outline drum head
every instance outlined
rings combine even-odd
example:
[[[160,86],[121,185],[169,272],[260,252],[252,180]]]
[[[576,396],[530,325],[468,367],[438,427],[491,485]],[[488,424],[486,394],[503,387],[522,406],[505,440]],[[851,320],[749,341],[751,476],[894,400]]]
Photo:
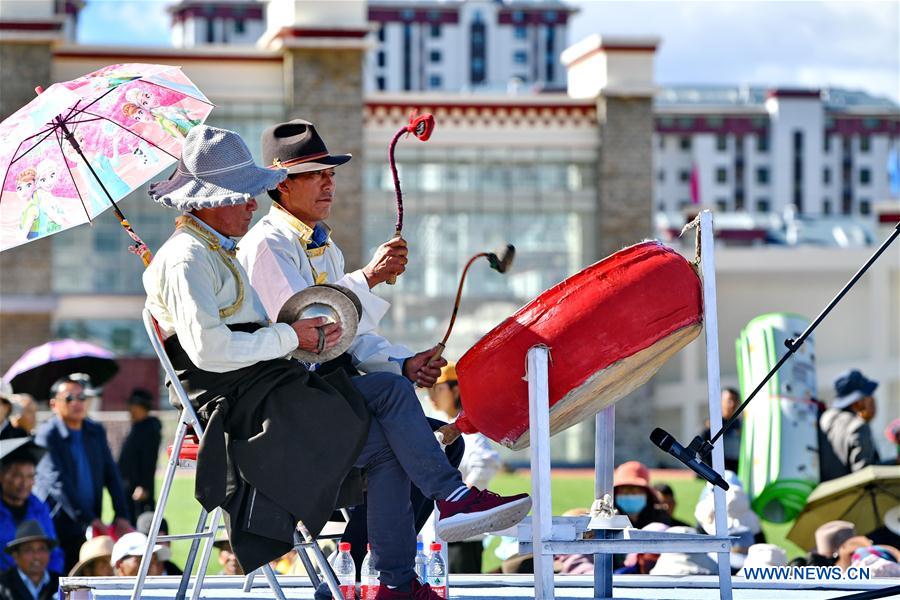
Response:
[[[343,330],[341,338],[335,346],[319,354],[298,348],[291,353],[294,358],[308,363],[323,363],[338,357],[348,349],[356,335],[361,311],[361,304],[355,293],[342,286],[327,284],[311,286],[293,295],[284,305],[278,314],[278,322],[289,324],[302,319],[320,317],[327,317],[329,323],[340,322]]]

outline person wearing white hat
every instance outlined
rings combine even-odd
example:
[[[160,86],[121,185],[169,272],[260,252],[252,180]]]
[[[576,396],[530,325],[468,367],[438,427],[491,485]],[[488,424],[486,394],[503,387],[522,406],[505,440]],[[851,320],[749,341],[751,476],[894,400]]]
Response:
[[[753,568],[787,566],[787,556],[785,551],[780,547],[774,544],[753,544],[749,549],[742,568],[737,575],[741,577],[746,577],[747,570]]]
[[[717,573],[717,566],[715,561],[705,554],[699,553],[668,552],[660,554],[655,565],[650,571],[650,575],[684,576],[689,575],[711,575]],[[697,530],[693,528],[676,526],[668,529],[667,533],[689,533],[696,534]]]
[[[117,576],[137,576],[141,560],[146,549],[148,539],[145,534],[138,532],[130,532],[118,539],[113,546],[110,558],[110,562]],[[156,543],[152,550],[153,554],[148,572],[149,575],[160,575],[163,573],[161,563],[170,557],[169,549]]]
[[[297,349],[318,353],[341,342],[342,324],[319,317],[272,324],[236,255],[234,238],[246,234],[256,205],[255,195],[277,186],[288,175],[286,169],[257,167],[244,141],[234,132],[203,125],[189,130],[177,169],[168,180],[150,185],[150,196],[157,202],[185,212],[176,220],[176,229],[145,272],[146,307],[156,320],[165,339],[165,347],[180,380],[207,425],[200,445],[195,486],[197,499],[208,512],[220,506],[227,514],[228,536],[242,569],[248,573],[291,550],[296,521],[301,520],[313,536],[318,535],[335,507],[359,504],[361,483],[353,468],[367,470],[369,541],[382,585],[379,599],[438,598],[414,579],[414,521],[409,499],[411,478],[427,496],[437,499],[442,514],[437,527],[444,540],[455,541],[491,527],[502,529],[520,522],[532,505],[527,494],[507,497],[465,487],[459,472],[450,465],[422,414],[421,406],[410,381],[391,373],[375,373],[349,379],[343,369],[323,378],[300,362],[283,358]]]

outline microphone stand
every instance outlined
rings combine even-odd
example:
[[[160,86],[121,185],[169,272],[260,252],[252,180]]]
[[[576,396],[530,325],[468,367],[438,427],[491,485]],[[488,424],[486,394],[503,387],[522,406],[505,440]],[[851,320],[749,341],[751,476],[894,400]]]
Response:
[[[798,350],[813,331],[888,247],[900,234],[900,222],[898,222],[891,234],[856,273],[801,335],[796,339],[790,338],[784,341],[788,351],[767,374],[764,378],[744,401],[740,405],[734,413],[710,440],[705,440],[700,436],[696,436],[689,445],[688,449],[695,453],[701,460],[709,456],[715,443],[726,431],[732,427],[746,407],[766,384],[791,356]]]

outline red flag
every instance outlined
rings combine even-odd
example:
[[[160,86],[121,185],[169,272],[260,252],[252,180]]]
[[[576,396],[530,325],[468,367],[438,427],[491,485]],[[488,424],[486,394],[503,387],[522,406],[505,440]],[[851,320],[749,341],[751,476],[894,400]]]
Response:
[[[692,168],[690,178],[690,185],[691,203],[696,205],[700,203],[700,193],[699,172],[696,163],[692,163]]]

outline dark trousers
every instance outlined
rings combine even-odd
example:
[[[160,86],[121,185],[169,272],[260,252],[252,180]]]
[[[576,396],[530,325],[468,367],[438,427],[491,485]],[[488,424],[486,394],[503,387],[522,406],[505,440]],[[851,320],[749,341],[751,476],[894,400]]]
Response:
[[[363,504],[349,508],[350,520],[342,537],[342,541],[351,543],[351,553],[357,568],[357,578],[359,578],[361,566],[366,553],[366,546],[368,542],[367,511],[367,504]],[[412,484],[410,497],[415,520],[415,531],[419,532],[430,516],[434,508],[434,501],[424,496],[420,490]],[[458,468],[464,453],[464,442],[461,435],[457,440],[446,448],[446,453],[448,460],[453,467]],[[433,432],[447,423],[435,419],[427,418]]]

